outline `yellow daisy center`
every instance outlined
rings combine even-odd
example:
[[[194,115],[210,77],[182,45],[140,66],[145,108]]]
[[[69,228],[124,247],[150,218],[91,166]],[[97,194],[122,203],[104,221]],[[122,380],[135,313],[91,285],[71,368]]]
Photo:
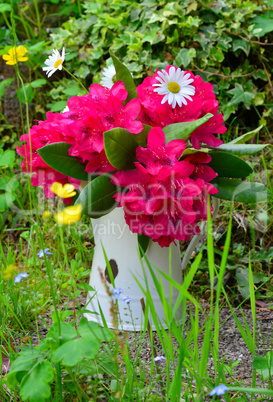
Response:
[[[171,82],[168,84],[168,88],[170,92],[174,93],[178,93],[180,91],[180,87],[178,83],[176,82]]]
[[[62,59],[58,59],[54,64],[54,67],[55,69],[59,67],[60,64],[62,64]]]

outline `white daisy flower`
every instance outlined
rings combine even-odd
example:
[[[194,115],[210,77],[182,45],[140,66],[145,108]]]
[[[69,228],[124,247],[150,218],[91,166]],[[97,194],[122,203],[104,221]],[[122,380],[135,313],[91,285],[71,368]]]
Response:
[[[100,82],[102,86],[106,87],[109,89],[111,89],[115,82],[114,83],[114,79],[116,75],[116,71],[114,65],[111,65],[108,67],[103,68],[103,73],[102,71],[103,76]]]
[[[102,72],[103,76],[100,82],[102,86],[106,87],[110,90],[115,83],[117,81],[115,80],[116,76],[116,71],[114,65],[110,65],[109,67],[105,67]],[[131,76],[133,77],[133,75],[131,72]]]
[[[45,60],[46,67],[42,67],[43,71],[46,71],[46,73],[48,76],[49,77],[58,70],[62,70],[62,65],[65,59],[65,48],[62,49],[62,54],[57,50],[53,49],[53,53],[49,58]]]
[[[186,73],[179,68],[175,69],[176,68],[172,66],[169,71],[163,70],[158,72],[159,77],[155,78],[161,83],[153,84],[157,88],[153,90],[160,95],[164,95],[161,104],[164,104],[167,100],[169,105],[172,105],[172,108],[175,108],[177,103],[181,108],[182,104],[187,105],[187,99],[192,101],[191,95],[192,97],[195,93],[195,89],[194,86],[190,85],[194,80],[191,78],[189,73],[185,74]]]

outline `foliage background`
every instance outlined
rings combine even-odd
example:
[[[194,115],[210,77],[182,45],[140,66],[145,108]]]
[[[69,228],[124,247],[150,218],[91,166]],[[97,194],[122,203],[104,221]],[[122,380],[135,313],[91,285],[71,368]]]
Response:
[[[110,62],[109,53],[110,46],[125,63],[138,81],[171,63],[186,70],[191,70],[213,84],[225,119],[234,132],[235,127],[243,130],[257,126],[260,120],[263,124],[267,123],[267,135],[272,127],[272,84],[271,80],[273,60],[271,42],[273,42],[273,0],[257,1],[250,0],[208,1],[194,1],[190,0],[171,2],[164,0],[145,0],[141,2],[126,0],[72,2],[68,0],[48,0],[38,3],[39,13],[35,12],[35,2],[14,2],[13,11],[17,18],[20,42],[29,48],[31,71],[41,78],[40,68],[46,56],[46,45],[48,54],[52,48],[60,49],[64,46],[69,54],[66,58],[66,67],[88,85],[99,81],[102,68]],[[61,111],[68,97],[81,93],[80,89],[62,74],[56,74],[50,79],[50,83],[58,79],[58,85],[54,84],[49,91],[49,97],[40,99],[41,106],[35,110],[44,113],[49,108],[53,111]],[[0,21],[2,26],[0,38],[2,43],[2,53],[6,51],[5,46],[13,44],[13,36],[4,17]],[[39,102],[39,96],[35,97],[30,87],[30,102]],[[5,6],[10,7],[8,1]]]

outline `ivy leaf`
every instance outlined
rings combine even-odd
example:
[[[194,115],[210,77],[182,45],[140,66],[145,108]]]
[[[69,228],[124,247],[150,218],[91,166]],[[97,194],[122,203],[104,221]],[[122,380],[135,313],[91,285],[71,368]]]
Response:
[[[232,99],[230,100],[228,104],[231,105],[236,105],[242,102],[246,106],[244,107],[249,108],[251,101],[255,96],[255,93],[253,92],[249,92],[243,88],[241,84],[236,83],[234,88],[228,91],[227,92],[233,95]]]
[[[52,361],[56,363],[62,361],[64,366],[72,367],[81,362],[84,358],[90,359],[94,359],[96,355],[100,348],[100,341],[96,339],[88,339],[79,338],[72,340],[65,343],[53,352]]]
[[[23,401],[38,402],[44,402],[46,398],[50,398],[51,393],[51,389],[49,384],[53,381],[54,375],[54,370],[51,364],[45,360],[40,363],[36,364],[28,374],[26,374],[21,383],[20,390],[20,394]]]
[[[232,43],[233,49],[234,52],[239,49],[243,50],[244,52],[247,56],[249,55],[250,47],[249,43],[242,39],[234,39]]]
[[[186,49],[185,48],[180,50],[175,59],[175,65],[177,65],[179,67],[184,66],[182,67],[187,67],[195,56],[196,56],[196,51],[194,48]]]
[[[214,60],[220,63],[224,60],[224,55],[221,49],[216,47],[211,47],[210,50],[210,55],[212,58]]]
[[[273,11],[269,11],[264,14],[265,15],[255,17],[252,21],[255,25],[255,29],[261,29],[260,33],[259,31],[259,36],[261,37],[268,33],[273,31]]]

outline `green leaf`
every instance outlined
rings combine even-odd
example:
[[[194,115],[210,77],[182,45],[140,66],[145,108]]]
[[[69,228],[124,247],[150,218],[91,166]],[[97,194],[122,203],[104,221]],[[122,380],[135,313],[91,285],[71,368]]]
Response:
[[[231,144],[227,143],[229,144],[223,144],[221,145],[217,148],[213,148],[213,150],[217,152],[217,150],[231,153],[234,155],[249,155],[262,151],[265,147],[269,146],[273,146],[270,144]]]
[[[15,160],[15,152],[12,150],[8,150],[4,151],[3,149],[0,149],[0,167],[5,166],[9,166],[13,164]]]
[[[149,125],[143,124],[144,129],[139,133],[134,135],[135,140],[139,143],[137,144],[143,147],[147,147],[147,139],[149,131],[153,128]]]
[[[210,48],[210,57],[217,62],[221,63],[224,59],[225,58],[223,53],[221,49],[213,46],[213,47]]]
[[[233,95],[232,99],[230,100],[228,104],[231,105],[236,105],[242,102],[243,104],[244,102],[245,107],[249,107],[251,103],[251,100],[255,97],[255,93],[254,92],[250,92],[244,89],[241,84],[236,83],[234,88],[228,91],[227,92]]]
[[[150,239],[151,241],[150,237],[147,236],[143,234],[138,234],[138,245],[141,247],[140,250],[143,255],[145,255],[149,245]],[[143,254],[142,252],[143,250]]]
[[[20,101],[24,103],[31,103],[34,97],[34,92],[30,84],[25,84],[24,86],[17,91],[17,96],[19,100]]]
[[[268,363],[266,358],[261,356],[258,356],[254,357],[252,364],[255,369],[259,370],[263,370],[268,369]]]
[[[0,212],[4,212],[5,210],[9,209],[15,199],[15,196],[12,194],[5,192],[7,193],[0,194]]]
[[[51,106],[51,109],[50,107],[51,112],[58,112],[63,110],[67,105],[67,101],[59,101],[55,103]]]
[[[262,125],[260,126],[254,130],[244,134],[241,136],[227,143],[227,145],[232,144],[243,144],[255,136],[264,126]]]
[[[261,376],[262,381],[266,381],[273,373],[273,352],[272,350],[268,352],[267,352],[265,357],[259,356],[254,357],[252,365],[257,371]]]
[[[11,5],[9,4],[0,4],[0,13],[9,12],[12,10]]]
[[[54,370],[51,364],[45,360],[40,363],[36,364],[32,370],[24,377],[21,383],[20,390],[20,395],[23,401],[38,402],[44,402],[46,398],[50,398],[51,393],[51,389],[49,384],[53,381],[54,375]]]
[[[249,268],[244,269],[242,268],[236,268],[236,274],[235,276],[238,284],[238,288],[241,294],[244,298],[248,298],[250,297],[249,278]],[[260,282],[263,281],[264,275],[265,274],[258,272],[260,273],[254,273],[253,276],[253,283],[255,284]]]
[[[49,144],[37,150],[37,151],[44,161],[46,163],[51,167],[57,171],[63,174],[76,179],[85,181],[89,181],[89,176],[87,172],[85,172],[86,165],[78,162],[77,157],[69,156],[68,151],[71,145],[63,142]]]
[[[134,168],[134,163],[133,163],[136,159],[135,155],[135,151],[138,146],[138,142],[134,139],[134,134],[132,134],[127,130],[123,128],[114,128],[110,130],[103,133],[104,140],[104,146],[106,155],[108,160],[112,166],[119,170],[126,170]]]
[[[269,11],[264,14],[265,15],[255,17],[252,21],[255,25],[255,29],[261,29],[260,33],[259,31],[259,36],[261,37],[268,33],[273,31],[273,11]]]
[[[175,65],[179,67],[183,66],[184,68],[188,66],[192,60],[196,55],[196,50],[193,48],[187,49],[183,48],[185,49],[180,49],[180,50],[175,59]]]
[[[29,46],[28,50],[31,55],[35,54],[33,53],[38,53],[44,51],[46,44],[46,42],[44,41],[40,41],[42,42],[38,42],[31,46]]]
[[[33,81],[32,81],[30,85],[31,85],[32,88],[38,88],[48,83],[47,82],[45,79],[38,79]]]
[[[253,204],[259,202],[266,201],[268,197],[268,193],[267,188],[263,185],[259,183],[253,182],[255,183],[244,181],[220,178],[217,177],[210,182],[218,189],[218,193],[213,195],[214,197],[231,201],[243,202],[244,203]]]
[[[100,347],[100,341],[96,339],[88,339],[78,338],[73,340],[72,340],[65,343],[53,352],[52,361],[56,363],[62,361],[63,365],[70,367],[74,366],[79,363],[85,359],[94,359]]]
[[[40,352],[33,348],[33,349],[26,350],[18,357],[14,360],[11,366],[9,371],[9,375],[13,373],[20,372],[27,372],[32,368],[35,363],[35,360],[41,356]],[[8,382],[9,384],[9,379]]]
[[[75,328],[72,324],[64,322],[60,324],[61,332],[61,338],[59,338],[59,326],[57,322],[55,322],[50,328],[47,334],[46,339],[46,345],[52,349],[56,349],[59,345],[75,338],[79,335],[78,334]],[[53,315],[53,319],[56,321],[55,317]]]
[[[119,60],[110,49],[110,54],[114,64],[116,71],[116,77],[117,81],[121,81],[125,84],[125,88],[128,92],[128,95],[125,104],[129,102],[132,99],[137,97],[136,87],[133,79],[130,72],[126,66],[122,63]]]
[[[106,342],[112,339],[113,338],[113,334],[108,328],[104,328],[99,325],[98,323],[86,320],[88,319],[84,317],[80,320],[80,322],[78,328],[78,330],[82,338],[87,339],[93,340],[97,341],[97,340]]]
[[[77,282],[77,288],[87,291],[95,291],[95,290],[92,286],[87,283],[83,283],[79,284]]]
[[[220,152],[210,152],[211,160],[208,165],[217,173],[218,173],[218,177],[239,178],[243,178],[248,176],[253,171],[251,167],[245,162],[239,158],[228,153]]]
[[[0,82],[0,100],[3,97],[5,89],[5,87],[9,86],[14,80],[14,78],[9,78]]]
[[[234,52],[239,49],[244,51],[244,52],[247,56],[249,55],[250,47],[249,43],[242,39],[234,39],[232,43],[233,48],[233,52]]]
[[[112,184],[110,180],[111,178],[110,174],[104,174],[94,179],[83,189],[78,198],[75,204],[81,203],[83,209],[83,213],[93,218],[98,218],[108,213],[115,208],[119,204],[114,200],[113,196],[117,191],[116,185]]]
[[[197,120],[188,122],[176,123],[167,126],[163,128],[163,132],[165,133],[166,139],[166,143],[170,142],[171,140],[178,139],[185,139],[197,128],[209,120],[213,115],[209,113]]]

